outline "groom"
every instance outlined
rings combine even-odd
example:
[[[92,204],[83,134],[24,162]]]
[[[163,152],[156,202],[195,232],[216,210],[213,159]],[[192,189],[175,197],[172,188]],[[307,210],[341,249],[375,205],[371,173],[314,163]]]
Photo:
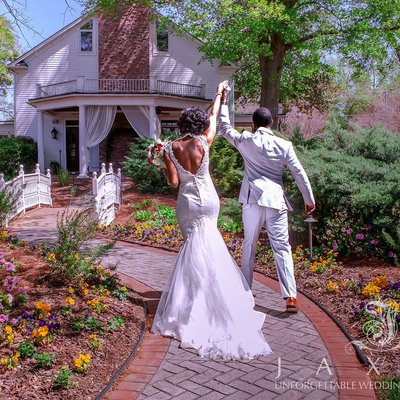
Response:
[[[244,238],[242,254],[242,271],[250,287],[252,286],[254,262],[258,239],[262,226],[265,225],[273,252],[282,296],[286,301],[286,308],[288,312],[297,312],[296,287],[292,254],[289,242],[287,211],[293,211],[284,196],[282,179],[284,168],[288,166],[303,196],[305,203],[305,210],[308,215],[315,209],[315,203],[310,183],[306,173],[298,159],[290,142],[275,136],[271,129],[273,121],[270,111],[266,108],[258,108],[253,115],[253,133],[246,131],[240,134],[232,128],[229,118],[229,111],[226,102],[226,91],[222,94],[223,102],[220,112],[219,130],[221,135],[237,148],[244,160],[245,172],[238,201],[243,204],[242,214],[244,227]]]

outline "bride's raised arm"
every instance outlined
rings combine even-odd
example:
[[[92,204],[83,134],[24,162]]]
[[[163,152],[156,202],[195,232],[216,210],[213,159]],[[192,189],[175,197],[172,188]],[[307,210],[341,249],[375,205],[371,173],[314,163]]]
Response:
[[[222,82],[218,85],[217,89],[214,102],[212,106],[209,118],[210,118],[210,124],[206,131],[205,130],[204,134],[207,138],[207,141],[210,146],[214,139],[216,134],[217,118],[218,116],[221,103],[222,96],[224,92],[225,88],[226,82]]]

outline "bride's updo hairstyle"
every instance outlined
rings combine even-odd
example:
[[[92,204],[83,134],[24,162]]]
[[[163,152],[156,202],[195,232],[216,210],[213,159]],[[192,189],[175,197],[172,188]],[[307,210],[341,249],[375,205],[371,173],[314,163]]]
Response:
[[[196,135],[201,135],[208,128],[210,124],[209,115],[204,111],[197,107],[192,107],[183,110],[177,123],[178,128],[182,136],[183,135],[189,133]]]

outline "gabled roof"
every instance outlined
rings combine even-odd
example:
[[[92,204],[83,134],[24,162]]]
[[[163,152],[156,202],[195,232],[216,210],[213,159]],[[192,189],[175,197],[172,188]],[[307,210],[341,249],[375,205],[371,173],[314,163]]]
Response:
[[[7,65],[8,68],[12,69],[16,67],[21,67],[25,63],[25,59],[45,46],[50,42],[54,40],[63,34],[67,31],[79,24],[87,18],[88,18],[88,13],[79,17],[75,20],[58,31],[37,45],[27,52],[18,57],[17,59]]]

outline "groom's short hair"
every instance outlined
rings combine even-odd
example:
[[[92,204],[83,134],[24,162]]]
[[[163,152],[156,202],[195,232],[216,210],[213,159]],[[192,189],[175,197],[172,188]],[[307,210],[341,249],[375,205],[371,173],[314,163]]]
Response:
[[[268,127],[273,124],[272,123],[273,121],[271,113],[269,109],[265,107],[260,107],[254,111],[252,119],[254,124],[257,128],[260,127]]]

